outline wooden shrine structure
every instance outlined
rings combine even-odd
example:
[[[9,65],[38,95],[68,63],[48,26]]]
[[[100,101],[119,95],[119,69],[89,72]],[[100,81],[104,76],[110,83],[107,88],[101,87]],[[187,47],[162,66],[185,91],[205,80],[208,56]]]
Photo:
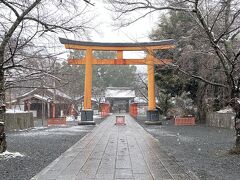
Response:
[[[175,48],[174,41],[173,39],[167,40],[149,42],[129,43],[108,43],[94,42],[78,41],[60,38],[59,37],[60,42],[65,45],[65,49],[81,50],[85,50],[85,57],[81,58],[72,58],[68,59],[68,63],[74,65],[85,65],[85,75],[84,98],[84,108],[81,113],[81,124],[94,124],[93,118],[93,114],[91,102],[92,92],[92,69],[93,65],[147,65],[148,77],[148,102],[147,121],[158,121],[159,119],[158,111],[156,109],[154,78],[154,64],[163,65],[168,64],[173,61],[170,59],[159,59],[154,56],[155,52],[161,50],[167,50]],[[146,57],[141,59],[123,59],[123,51],[143,51],[146,53]],[[93,52],[96,51],[116,51],[116,58],[112,59],[98,59],[94,57]]]

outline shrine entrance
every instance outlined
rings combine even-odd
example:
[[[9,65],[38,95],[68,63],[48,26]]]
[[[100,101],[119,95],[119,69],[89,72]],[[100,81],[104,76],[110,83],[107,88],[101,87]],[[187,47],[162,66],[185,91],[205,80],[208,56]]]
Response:
[[[154,55],[158,51],[171,49],[175,48],[174,40],[166,40],[149,42],[131,43],[106,43],[94,42],[78,41],[60,38],[59,37],[60,42],[65,45],[65,49],[81,50],[85,51],[85,57],[81,58],[69,58],[68,63],[72,65],[85,65],[85,74],[84,97],[84,108],[81,113],[81,124],[96,124],[93,120],[93,112],[91,103],[92,91],[92,69],[93,65],[147,65],[148,79],[148,101],[147,122],[155,122],[159,121],[159,116],[158,111],[156,108],[155,91],[154,68],[155,64],[159,65],[163,65],[171,63],[173,61],[170,59],[160,59],[155,57]],[[93,51],[116,51],[116,58],[112,59],[98,59],[93,56]],[[123,51],[142,51],[146,53],[146,57],[141,59],[129,59],[123,58]]]

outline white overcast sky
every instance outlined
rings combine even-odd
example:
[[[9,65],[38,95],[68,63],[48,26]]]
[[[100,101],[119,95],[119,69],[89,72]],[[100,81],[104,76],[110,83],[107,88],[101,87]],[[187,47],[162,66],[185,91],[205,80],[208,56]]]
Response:
[[[150,41],[148,37],[152,30],[156,25],[158,18],[159,14],[155,13],[151,14],[140,20],[134,23],[129,26],[122,28],[118,28],[113,26],[114,22],[112,18],[112,12],[107,9],[106,8],[106,4],[103,3],[102,0],[94,1],[94,5],[91,10],[96,16],[97,17],[93,20],[97,21],[93,24],[100,24],[96,27],[97,32],[91,32],[90,35],[91,40],[97,42],[146,42]],[[143,56],[143,53],[134,53],[124,52],[124,58],[139,58]],[[140,65],[142,66],[137,66],[139,71],[143,72],[146,72],[146,66],[144,65]],[[60,56],[64,59],[67,59],[67,54],[63,55],[65,56]],[[73,39],[74,38],[68,37],[69,39]],[[77,40],[82,40],[80,39],[74,39]],[[57,45],[59,42],[58,40]]]
[[[127,27],[122,28],[118,29],[117,28],[112,26],[113,25],[112,16],[112,12],[111,12],[105,8],[106,5],[100,1],[95,1],[95,4],[94,11],[96,11],[97,19],[100,23],[99,27],[97,28],[100,33],[100,34],[96,33],[92,33],[92,40],[94,41],[107,42],[136,42],[149,41],[148,37],[152,29],[156,23],[158,19],[158,15],[157,13],[148,15],[148,16],[142,19]]]

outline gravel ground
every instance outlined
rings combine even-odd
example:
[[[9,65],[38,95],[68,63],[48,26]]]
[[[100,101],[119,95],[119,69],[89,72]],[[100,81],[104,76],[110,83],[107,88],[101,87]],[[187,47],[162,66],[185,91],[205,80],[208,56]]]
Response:
[[[85,135],[92,130],[96,126],[79,126],[69,125],[67,126],[55,127],[35,128],[28,130],[7,133],[7,142],[8,146],[7,151],[3,157],[0,153],[0,180],[28,180],[49,164],[58,157],[69,148],[78,141]],[[101,120],[97,118],[96,122],[97,124],[101,122]]]
[[[168,152],[173,155],[177,159],[178,163],[183,165],[187,168],[195,173],[200,179],[207,180],[240,180],[240,155],[229,155],[228,153],[229,149],[233,147],[234,143],[234,130],[225,129],[221,128],[207,127],[199,125],[193,126],[174,126],[171,122],[167,121],[161,126],[150,126],[144,124],[145,117],[138,117],[137,122],[141,125],[151,134],[158,139],[162,147]]]

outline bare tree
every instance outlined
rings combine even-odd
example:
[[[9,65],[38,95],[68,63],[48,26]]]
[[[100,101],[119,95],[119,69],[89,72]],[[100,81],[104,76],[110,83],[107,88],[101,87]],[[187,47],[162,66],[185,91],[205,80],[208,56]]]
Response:
[[[169,11],[182,11],[189,14],[189,16],[197,22],[198,26],[205,35],[207,42],[210,46],[216,58],[210,59],[208,61],[217,60],[222,69],[222,78],[220,82],[214,80],[220,80],[218,79],[213,79],[199,75],[194,75],[187,72],[175,65],[182,73],[189,75],[210,85],[226,88],[228,93],[228,100],[237,97],[239,97],[240,93],[240,32],[240,2],[237,0],[218,0],[214,1],[198,0],[170,0],[166,1],[156,0],[134,0],[130,1],[118,0],[107,0],[110,5],[110,9],[115,12],[115,18],[121,20],[120,26],[126,26],[154,12],[162,12],[166,13]],[[238,140],[235,145],[240,146],[240,144],[237,144]],[[212,69],[213,73],[214,69]]]
[[[43,50],[47,48],[42,47],[43,41],[51,44],[53,33],[63,33],[66,37],[69,33],[85,37],[89,30],[94,29],[90,21],[95,17],[88,14],[87,15],[89,7],[94,5],[88,0],[83,0],[79,2],[72,0],[55,0],[51,1],[43,0],[25,0],[21,1],[13,0],[0,0],[0,6],[1,10],[0,15],[0,87],[0,122],[3,118],[5,95],[5,89],[15,84],[17,80],[22,81],[27,81],[30,77],[35,78],[39,78],[38,75],[42,73],[49,74],[50,69],[41,69],[32,61],[42,59],[38,57],[46,57]],[[29,60],[34,63],[30,65]]]

